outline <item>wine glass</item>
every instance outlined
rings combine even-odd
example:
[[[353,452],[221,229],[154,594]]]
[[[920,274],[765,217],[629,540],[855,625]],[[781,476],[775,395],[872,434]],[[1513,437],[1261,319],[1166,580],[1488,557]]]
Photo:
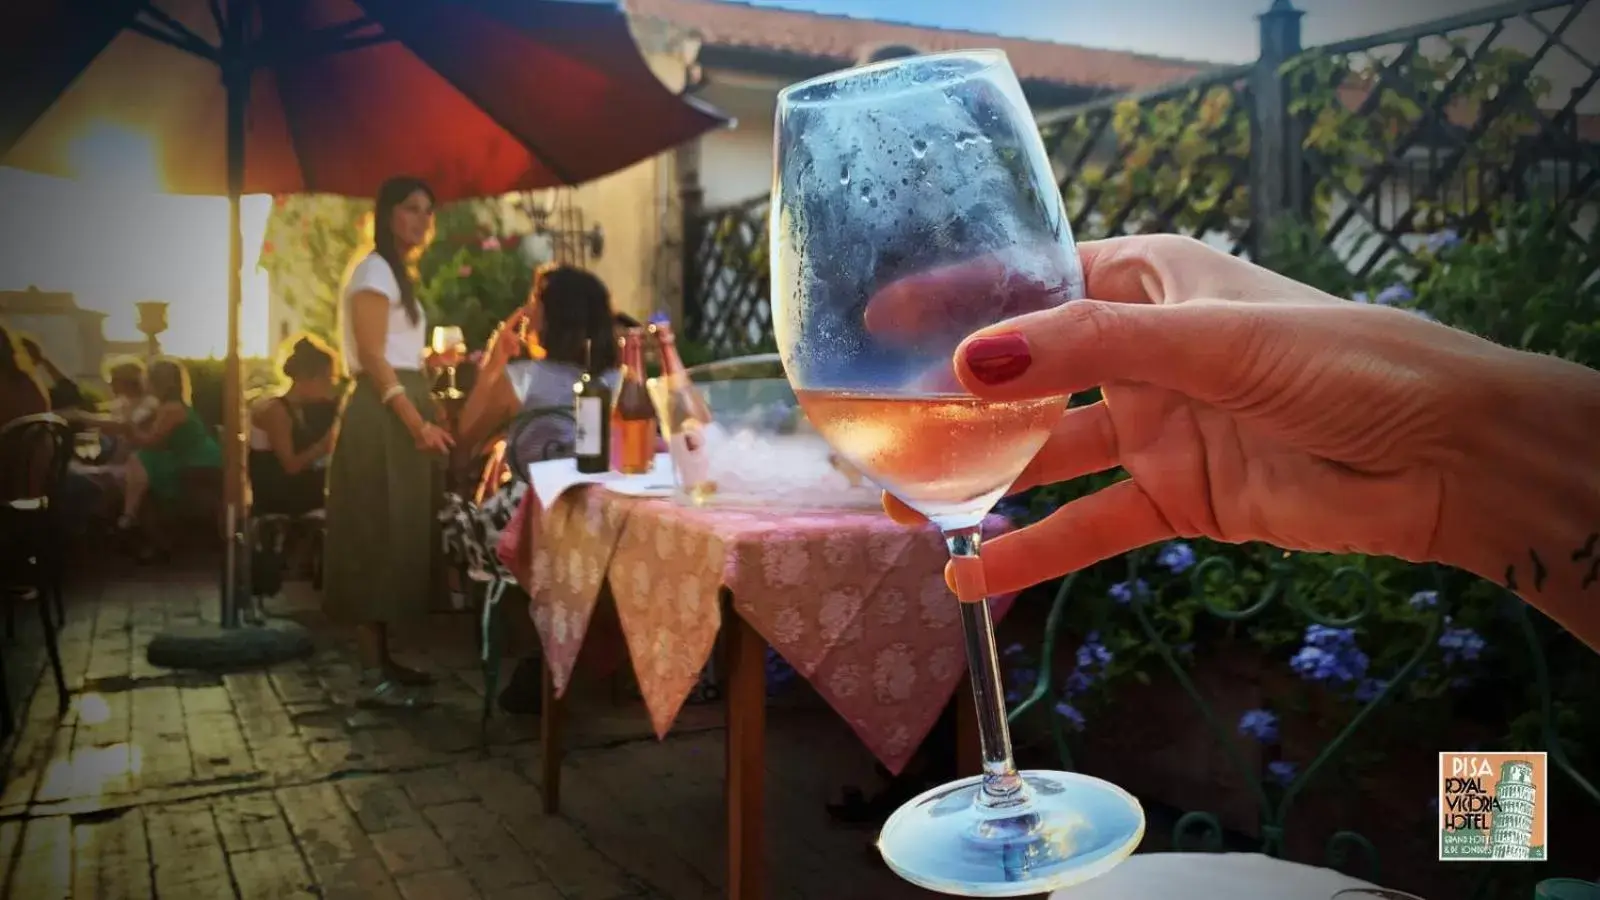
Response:
[[[887,864],[902,877],[925,888],[962,896],[1039,895],[1104,874],[1133,851],[1144,833],[1144,813],[1132,795],[1104,781],[1073,773],[1016,770],[1012,758],[996,650],[979,559],[982,521],[1041,447],[1068,404],[1065,397],[1009,402],[980,401],[962,388],[952,363],[954,349],[972,331],[1083,296],[1082,272],[1051,166],[1016,78],[1003,52],[974,51],[910,57],[830,74],[786,88],[779,96],[771,240],[774,327],[785,371],[808,418],[841,458],[942,529],[952,560],[980,730],[984,773],[936,788],[908,802],[888,819],[877,842]]]
[[[447,376],[447,387],[444,394],[447,399],[455,400],[461,397],[456,381],[456,368],[460,360],[466,355],[466,347],[463,330],[458,326],[437,326],[432,329],[431,348],[434,354],[445,368]]]

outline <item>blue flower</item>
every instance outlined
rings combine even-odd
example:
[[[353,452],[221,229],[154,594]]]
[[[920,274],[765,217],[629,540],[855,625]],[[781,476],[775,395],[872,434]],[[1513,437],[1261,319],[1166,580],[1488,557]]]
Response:
[[[1272,712],[1262,709],[1253,709],[1245,712],[1241,717],[1238,724],[1238,729],[1241,734],[1263,743],[1275,743],[1278,738],[1278,720]]]
[[[1303,639],[1307,646],[1326,648],[1332,648],[1354,646],[1354,633],[1352,628],[1334,628],[1317,624],[1312,624],[1307,626]]]
[[[1136,597],[1144,598],[1149,596],[1149,586],[1142,578],[1132,582],[1120,582],[1112,585],[1108,593],[1118,605],[1127,605]]]
[[[1375,699],[1389,685],[1386,679],[1363,678],[1357,686],[1352,695],[1357,702],[1368,703]]]
[[[1173,541],[1165,546],[1158,555],[1157,560],[1159,564],[1165,567],[1173,574],[1180,574],[1192,567],[1196,561],[1196,554],[1190,545],[1181,541]]]
[[[1432,254],[1437,255],[1460,245],[1462,240],[1458,232],[1454,229],[1448,228],[1429,235],[1426,240],[1426,248]]]
[[[1093,639],[1093,636],[1077,649],[1076,660],[1078,670],[1089,670],[1098,666],[1102,667],[1112,662],[1114,655],[1106,646]]]
[[[1366,291],[1361,291],[1353,294],[1351,298],[1353,302],[1364,304],[1370,304],[1371,300],[1370,295]]]
[[[1014,684],[1021,686],[1031,686],[1037,681],[1037,671],[1027,668],[1017,668],[1010,671],[1011,679]]]
[[[1294,671],[1306,680],[1316,682],[1348,683],[1355,682],[1365,676],[1370,659],[1355,643],[1353,630],[1346,628],[1334,628],[1313,624],[1307,627],[1304,637],[1304,645],[1289,661]]]
[[[1079,670],[1075,670],[1066,677],[1065,690],[1070,695],[1078,695],[1088,690],[1094,684],[1094,676]]]
[[[1404,284],[1396,283],[1386,288],[1376,296],[1375,301],[1378,305],[1394,306],[1407,302],[1415,298],[1414,292]]]
[[[1085,719],[1083,715],[1077,708],[1066,702],[1060,702],[1055,707],[1055,712],[1062,717],[1066,719],[1071,723],[1075,730],[1082,730],[1085,726]]]
[[[1419,591],[1413,594],[1409,601],[1409,605],[1414,609],[1420,610],[1425,609],[1431,609],[1437,606],[1438,599],[1438,595],[1437,591],[1427,590],[1429,591]]]
[[[1270,776],[1279,783],[1286,785],[1294,779],[1297,771],[1296,765],[1292,762],[1279,760],[1269,763],[1267,767]]]
[[[1486,644],[1483,637],[1470,628],[1462,627],[1449,627],[1438,638],[1438,645],[1444,652],[1443,657],[1447,666],[1458,661],[1472,662],[1478,660]]]

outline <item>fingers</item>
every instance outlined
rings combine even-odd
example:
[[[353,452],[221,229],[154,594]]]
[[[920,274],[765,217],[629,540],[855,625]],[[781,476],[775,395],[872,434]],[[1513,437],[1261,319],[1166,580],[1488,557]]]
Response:
[[[1011,486],[1007,494],[1014,494],[1033,487],[1070,480],[1115,468],[1119,464],[1117,438],[1108,407],[1102,402],[1069,408],[1055,427],[1049,439]]]
[[[927,519],[919,513],[907,506],[897,498],[887,492],[883,492],[881,501],[884,510],[892,520],[899,524],[907,526],[915,526],[927,524]]]
[[[968,337],[956,351],[957,374],[964,386],[976,396],[997,400],[1063,396],[1111,383],[1128,382],[1163,387],[1209,403],[1224,405],[1242,392],[1240,383],[1256,358],[1267,349],[1271,320],[1262,306],[1200,300],[1165,306],[1085,300],[992,326]]]
[[[1009,593],[1175,536],[1175,532],[1141,488],[1131,480],[1125,480],[1068,504],[1032,526],[988,540],[983,546],[984,573],[990,595]],[[947,581],[953,580],[947,568]]]

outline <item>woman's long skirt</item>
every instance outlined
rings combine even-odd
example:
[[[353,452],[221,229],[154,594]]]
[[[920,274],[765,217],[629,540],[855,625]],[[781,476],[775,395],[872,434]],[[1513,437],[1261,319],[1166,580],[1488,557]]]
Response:
[[[443,460],[418,450],[410,432],[392,410],[386,407],[369,379],[358,376],[346,399],[329,468],[325,547],[324,609],[329,618],[339,623],[399,623],[425,616],[442,586],[438,511],[442,504]],[[429,422],[435,418],[429,380],[418,371],[395,372],[411,401]]]

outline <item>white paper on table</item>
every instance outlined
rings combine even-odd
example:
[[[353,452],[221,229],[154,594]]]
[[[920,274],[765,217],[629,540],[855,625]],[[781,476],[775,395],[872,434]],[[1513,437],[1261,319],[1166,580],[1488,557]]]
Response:
[[[548,509],[568,490],[581,484],[600,484],[611,490],[634,496],[659,496],[670,493],[674,486],[670,456],[664,452],[656,455],[651,472],[640,475],[626,475],[612,471],[591,474],[578,472],[575,458],[564,458],[531,463],[528,468],[530,484],[541,505]]]

